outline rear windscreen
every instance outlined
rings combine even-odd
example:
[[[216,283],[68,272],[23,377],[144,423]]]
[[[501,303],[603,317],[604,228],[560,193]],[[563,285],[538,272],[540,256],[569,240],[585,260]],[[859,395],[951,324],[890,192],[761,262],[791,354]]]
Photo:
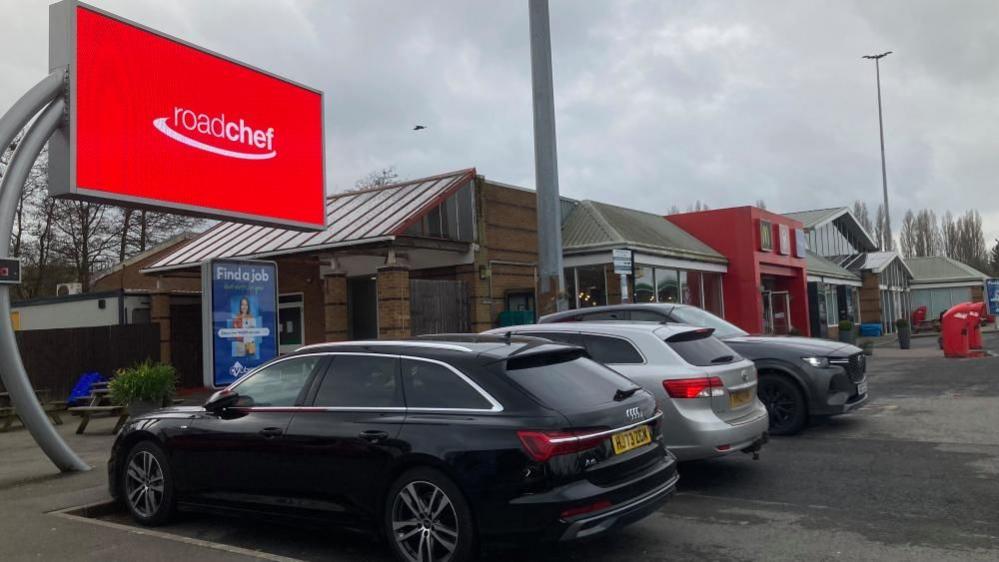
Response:
[[[542,354],[519,358],[512,358],[507,361],[507,374],[512,380],[538,399],[546,406],[557,409],[568,406],[577,410],[582,406],[602,404],[613,401],[615,395],[618,390],[626,390],[637,386],[632,381],[613,371],[587,358],[581,357],[577,354]]]
[[[684,338],[671,338],[666,340],[667,344],[688,363],[695,366],[706,366],[726,364],[741,360],[741,357],[725,344],[713,336],[707,336]]]

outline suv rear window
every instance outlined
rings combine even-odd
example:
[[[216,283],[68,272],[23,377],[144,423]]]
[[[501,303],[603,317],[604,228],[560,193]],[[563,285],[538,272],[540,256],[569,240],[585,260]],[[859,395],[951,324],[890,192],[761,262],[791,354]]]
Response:
[[[604,404],[611,401],[618,390],[632,388],[636,386],[631,380],[592,360],[581,356],[577,353],[552,353],[511,359],[507,361],[507,374],[513,381],[539,400],[546,406],[557,409],[567,407],[578,410],[580,406]]]
[[[693,331],[681,333],[666,339],[666,343],[689,364],[696,366],[706,366],[728,364],[742,359],[739,355],[721,341],[714,337],[707,331]]]
[[[583,339],[586,349],[594,360],[607,364],[640,364],[644,363],[643,357],[637,349],[625,339],[614,337],[584,334]]]

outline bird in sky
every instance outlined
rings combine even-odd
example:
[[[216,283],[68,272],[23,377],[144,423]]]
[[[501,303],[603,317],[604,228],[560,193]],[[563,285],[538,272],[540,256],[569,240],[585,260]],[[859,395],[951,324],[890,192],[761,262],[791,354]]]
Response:
[[[415,131],[426,129],[427,127],[423,125],[415,125],[412,130]]]

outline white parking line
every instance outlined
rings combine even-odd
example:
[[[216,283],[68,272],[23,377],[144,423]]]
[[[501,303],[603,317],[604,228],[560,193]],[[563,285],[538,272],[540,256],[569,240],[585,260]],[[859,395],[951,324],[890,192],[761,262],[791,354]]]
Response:
[[[72,512],[104,506],[106,501],[94,504],[77,506],[55,511],[48,513],[54,516],[66,519],[123,531],[138,535],[149,536],[231,553],[274,562],[305,562],[300,559],[272,554],[199,539],[191,538],[156,530],[131,526],[73,514]]]

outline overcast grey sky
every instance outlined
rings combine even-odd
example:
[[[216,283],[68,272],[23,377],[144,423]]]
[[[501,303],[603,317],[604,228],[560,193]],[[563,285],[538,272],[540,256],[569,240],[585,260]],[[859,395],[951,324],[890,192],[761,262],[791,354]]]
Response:
[[[701,200],[714,208],[766,201],[771,210],[784,211],[844,205],[863,198],[874,211],[881,193],[874,69],[861,55],[893,50],[882,66],[888,176],[896,234],[904,210],[923,207],[958,212],[977,206],[983,214],[989,243],[999,235],[999,105],[995,104],[999,90],[999,1],[767,1],[551,0],[554,75],[561,191],[566,196],[599,200],[659,212]],[[373,169],[393,165],[407,179],[472,166],[489,178],[528,187],[534,184],[527,0],[484,1],[276,0],[91,0],[98,7],[326,91],[328,190],[342,190]],[[44,75],[47,68],[47,0],[0,0],[0,110]],[[426,124],[426,131],[411,132],[414,124]]]

